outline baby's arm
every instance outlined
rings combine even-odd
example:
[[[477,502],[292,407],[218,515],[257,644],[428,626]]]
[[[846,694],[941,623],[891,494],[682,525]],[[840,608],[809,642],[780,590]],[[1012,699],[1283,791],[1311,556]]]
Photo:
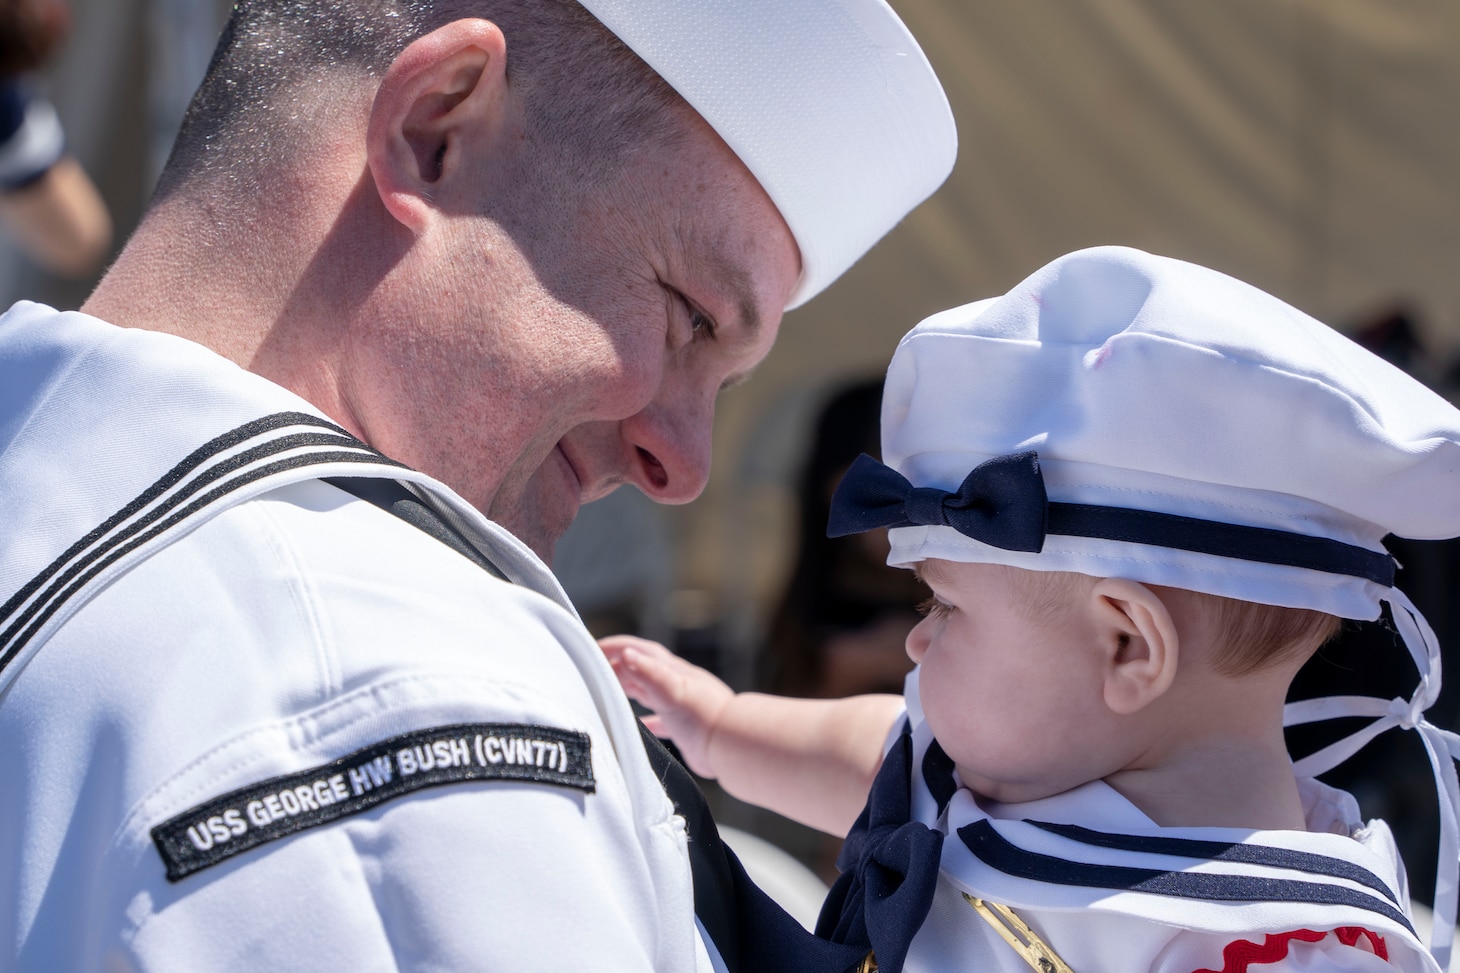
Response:
[[[735,693],[713,674],[678,657],[657,643],[629,636],[616,636],[599,640],[628,696],[655,712],[644,721],[651,731],[673,740],[691,769],[703,777],[718,779],[727,793],[835,835],[845,835],[859,814],[880,763],[886,739],[903,706],[900,696],[867,695],[831,700],[800,699],[753,693]]]

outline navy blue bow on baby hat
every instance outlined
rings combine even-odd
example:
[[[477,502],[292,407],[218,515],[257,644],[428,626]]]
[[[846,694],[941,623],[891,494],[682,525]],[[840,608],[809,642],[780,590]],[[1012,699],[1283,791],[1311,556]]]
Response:
[[[838,537],[882,527],[951,526],[964,535],[1005,550],[1040,552],[1046,532],[1047,496],[1036,453],[1029,451],[991,458],[975,467],[953,493],[930,487],[915,487],[898,472],[863,454],[854,461],[834,492],[827,532],[829,537]]]

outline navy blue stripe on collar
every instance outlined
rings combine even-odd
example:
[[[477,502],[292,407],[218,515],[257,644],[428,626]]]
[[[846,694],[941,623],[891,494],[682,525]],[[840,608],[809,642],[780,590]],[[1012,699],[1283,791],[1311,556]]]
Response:
[[[1246,875],[1173,871],[1075,862],[1021,849],[1004,839],[988,821],[978,821],[957,830],[961,840],[980,861],[1011,876],[1049,884],[1125,891],[1185,899],[1226,902],[1285,902],[1354,907],[1382,916],[1414,932],[1408,917],[1388,901],[1342,885]]]
[[[922,771],[925,783],[930,793],[937,802],[938,813],[940,816],[959,787],[953,775],[955,764],[936,740],[932,740],[925,754],[922,763]]]
[[[441,542],[500,580],[509,581],[507,574],[494,563],[459,531],[423,502],[401,482],[395,479],[372,477],[325,477],[324,482],[378,507]]]
[[[360,463],[401,467],[332,423],[305,413],[279,413],[256,420],[215,438],[186,457],[133,500],[72,545],[0,607],[0,672],[5,669],[58,609],[103,570],[122,557],[185,520],[224,495],[267,476],[308,465],[338,463]],[[327,432],[284,434],[207,466],[224,453],[262,435],[295,426],[322,428]],[[277,455],[303,449],[318,450],[275,459]]]
[[[1385,882],[1372,872],[1346,860],[1290,849],[1264,845],[1171,837],[1121,834],[1096,831],[1078,826],[1028,820],[1030,825],[1081,843],[1126,851],[1267,866],[1345,879],[1373,889],[1397,905],[1399,900]]]

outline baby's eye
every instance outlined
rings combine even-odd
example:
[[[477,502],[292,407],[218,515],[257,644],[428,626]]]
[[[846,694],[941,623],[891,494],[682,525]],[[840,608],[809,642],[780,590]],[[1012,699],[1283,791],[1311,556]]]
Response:
[[[935,618],[944,618],[953,610],[951,606],[941,601],[935,596],[931,596],[920,603],[917,607],[917,611],[922,615]]]

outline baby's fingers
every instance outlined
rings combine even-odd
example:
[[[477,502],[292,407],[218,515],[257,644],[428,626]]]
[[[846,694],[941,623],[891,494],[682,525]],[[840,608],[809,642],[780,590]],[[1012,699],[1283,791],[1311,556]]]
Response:
[[[674,680],[673,671],[660,656],[673,658],[669,651],[656,643],[630,636],[610,636],[598,641],[626,694],[638,702],[653,709],[660,709],[674,697]]]
[[[623,656],[626,651],[633,650],[642,656],[675,658],[665,646],[651,640],[629,635],[613,635],[598,639],[598,645],[612,663]]]

